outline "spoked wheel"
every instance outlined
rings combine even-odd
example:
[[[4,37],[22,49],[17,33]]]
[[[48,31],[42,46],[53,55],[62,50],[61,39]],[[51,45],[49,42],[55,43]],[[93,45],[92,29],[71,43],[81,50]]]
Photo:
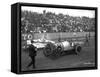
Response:
[[[46,48],[45,50],[44,48],[44,54],[45,56],[49,56],[53,53],[52,52],[50,48]]]
[[[44,49],[44,51],[43,52],[46,57],[51,56],[53,54],[55,47],[55,45],[51,43],[48,43]]]
[[[78,54],[81,52],[82,48],[82,47],[78,45],[78,46],[75,47],[75,53]]]
[[[58,46],[55,52],[57,52],[55,54],[56,56],[60,56],[62,51],[62,47],[60,46]]]

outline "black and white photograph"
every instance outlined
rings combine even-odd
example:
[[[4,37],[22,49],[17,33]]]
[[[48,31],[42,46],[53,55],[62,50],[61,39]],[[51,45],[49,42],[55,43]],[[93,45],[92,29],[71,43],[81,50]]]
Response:
[[[26,6],[21,6],[21,71],[43,70],[55,69],[76,68],[95,67],[96,65],[95,61],[96,59],[96,26],[95,17],[96,15],[95,10],[82,9],[66,8],[58,8],[44,7]]]

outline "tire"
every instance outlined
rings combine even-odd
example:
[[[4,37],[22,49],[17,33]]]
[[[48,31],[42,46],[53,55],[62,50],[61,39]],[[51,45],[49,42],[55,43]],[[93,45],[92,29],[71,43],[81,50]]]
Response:
[[[54,49],[56,48],[54,44],[50,43],[48,43],[44,49],[44,51],[43,52],[46,57],[53,55]]]
[[[43,52],[46,57],[50,56],[52,53],[52,51],[48,48],[46,48],[46,50],[45,48]]]
[[[56,50],[56,56],[60,56],[62,51],[62,47],[60,46],[58,46]]]
[[[77,56],[81,51],[82,49],[82,47],[78,45],[75,47],[75,52]]]

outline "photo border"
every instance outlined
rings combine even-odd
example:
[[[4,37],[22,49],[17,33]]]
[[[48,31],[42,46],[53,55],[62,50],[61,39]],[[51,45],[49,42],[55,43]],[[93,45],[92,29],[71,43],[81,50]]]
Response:
[[[47,4],[43,4],[29,3],[16,3],[18,4],[18,8],[16,8],[20,11],[18,12],[19,20],[18,18],[19,22],[18,27],[19,33],[18,38],[19,36],[19,54],[18,58],[19,56],[18,60],[19,58],[18,62],[19,68],[18,66],[19,70],[19,74],[34,73],[41,73],[50,72],[54,72],[69,71],[73,71],[86,70],[97,69],[98,67],[98,63],[97,65],[98,61],[97,63],[98,58],[97,60],[98,56],[97,57],[98,52],[97,54],[98,48],[97,50],[98,46],[98,29],[97,31],[98,27],[98,24],[97,26],[98,21],[98,17],[97,19],[98,13],[98,8],[96,7],[91,7],[77,6],[62,5],[57,5]],[[62,8],[67,9],[67,8],[70,9],[74,9],[89,10],[94,10],[95,12],[95,66],[93,67],[80,67],[70,68],[66,68],[58,69],[60,68],[56,69],[50,69],[36,70],[32,70],[22,71],[21,68],[21,25],[20,27],[21,23],[21,8],[22,6],[33,7],[39,7],[54,8],[60,8],[64,9]]]

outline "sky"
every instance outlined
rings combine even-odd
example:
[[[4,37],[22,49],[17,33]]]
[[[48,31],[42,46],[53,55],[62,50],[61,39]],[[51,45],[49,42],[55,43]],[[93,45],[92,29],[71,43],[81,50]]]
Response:
[[[23,12],[25,10],[34,12],[43,13],[43,10],[46,10],[46,12],[51,12],[57,14],[61,13],[65,15],[75,16],[79,16],[80,17],[85,16],[90,18],[94,18],[95,16],[95,11],[93,10],[87,10],[73,9],[66,9],[62,8],[64,9],[58,8],[52,8],[40,7],[36,7],[26,6],[22,6],[21,9]]]

